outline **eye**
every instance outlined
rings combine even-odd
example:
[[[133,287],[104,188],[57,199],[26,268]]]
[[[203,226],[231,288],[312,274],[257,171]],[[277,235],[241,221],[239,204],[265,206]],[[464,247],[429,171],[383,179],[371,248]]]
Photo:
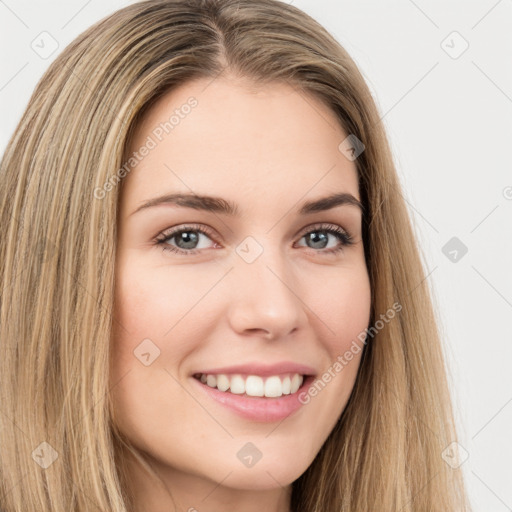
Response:
[[[155,241],[156,244],[161,246],[162,250],[167,250],[181,254],[195,254],[199,251],[196,249],[203,249],[206,247],[197,247],[197,245],[200,241],[201,237],[210,238],[212,237],[212,233],[204,227],[195,225],[186,225],[186,226],[167,232],[163,232]],[[169,244],[172,239],[176,239],[177,247]]]
[[[209,248],[206,246],[201,247],[201,237],[212,239],[213,235],[211,231],[203,226],[195,225],[186,225],[182,227],[161,233],[155,240],[155,244],[160,246],[163,250],[186,255],[192,255],[197,253],[202,249]],[[310,229],[303,234],[300,239],[304,239],[313,245],[307,245],[311,249],[320,249],[317,252],[330,254],[340,252],[344,247],[355,244],[350,234],[339,226],[330,224],[321,224]],[[329,244],[329,236],[333,237],[334,241],[337,239],[338,243],[326,249]],[[170,244],[173,240],[176,245]]]
[[[313,249],[325,249],[329,244],[329,235],[338,240],[338,245],[319,252],[331,254],[341,251],[343,248],[355,244],[350,234],[339,226],[330,224],[322,224],[309,229],[306,233],[302,235],[301,239],[304,238],[309,242],[313,244],[313,246],[307,246]]]

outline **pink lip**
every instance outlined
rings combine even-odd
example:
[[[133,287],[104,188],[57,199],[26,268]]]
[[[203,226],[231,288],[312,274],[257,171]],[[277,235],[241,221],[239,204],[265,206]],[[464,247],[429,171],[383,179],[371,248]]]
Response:
[[[269,365],[265,365],[257,363],[252,363],[227,367],[201,370],[193,374],[231,374],[254,375],[263,376],[261,377],[291,373],[297,373],[301,375],[315,375],[316,373],[314,369],[306,365],[298,364],[291,362],[282,362]]]
[[[239,395],[228,392],[223,392],[208,386],[196,378],[192,378],[192,381],[211,398],[226,407],[230,409],[240,416],[246,419],[257,422],[274,422],[281,421],[294,413],[304,405],[299,399],[299,395],[305,392],[311,385],[315,378],[312,374],[304,379],[302,386],[295,393],[276,398],[258,397],[249,397],[245,395]],[[239,370],[244,367],[232,367],[224,370],[217,373],[244,373],[242,372],[231,372],[235,369]],[[270,374],[275,375],[276,368],[273,368]],[[295,368],[291,372],[303,373]],[[278,368],[278,373],[288,373]],[[254,367],[251,367],[250,375],[254,372]],[[257,374],[262,375],[259,371]],[[214,371],[204,372],[209,373]]]

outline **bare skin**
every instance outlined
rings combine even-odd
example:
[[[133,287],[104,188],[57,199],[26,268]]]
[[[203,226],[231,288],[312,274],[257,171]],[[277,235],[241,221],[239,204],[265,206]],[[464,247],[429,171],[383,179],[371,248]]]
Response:
[[[192,81],[162,97],[146,114],[137,128],[129,154],[140,149],[159,125],[192,96],[199,102],[125,177],[121,197],[116,272],[115,326],[113,342],[112,391],[120,431],[142,452],[162,481],[154,481],[128,457],[126,461],[137,510],[149,512],[180,511],[290,512],[291,484],[308,468],[341,415],[352,390],[360,360],[360,352],[311,400],[280,422],[251,421],[209,397],[193,375],[200,370],[249,363],[271,364],[286,361],[310,366],[319,380],[367,326],[370,318],[370,287],[361,235],[362,213],[357,205],[347,204],[308,214],[298,213],[303,202],[345,192],[360,200],[355,163],[346,158],[337,147],[346,137],[332,111],[312,96],[305,96],[284,83],[258,87],[232,77]],[[160,195],[180,192],[220,197],[237,204],[239,217],[165,203],[135,211],[145,202]],[[236,456],[249,441],[261,452],[261,459],[250,468]],[[347,231],[354,244],[344,246],[341,238],[324,227]],[[144,339],[146,359],[155,359],[146,366],[134,353]],[[158,245],[174,228],[187,228],[188,238],[170,236]],[[243,255],[261,253],[249,264]],[[180,255],[162,247],[181,249]],[[204,235],[196,227],[208,229]]]

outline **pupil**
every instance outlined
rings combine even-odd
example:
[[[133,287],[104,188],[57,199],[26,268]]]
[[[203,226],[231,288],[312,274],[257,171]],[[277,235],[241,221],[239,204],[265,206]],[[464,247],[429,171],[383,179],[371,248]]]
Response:
[[[311,241],[315,244],[319,242],[320,240],[320,246],[316,246],[313,248],[323,248],[327,245],[328,241],[326,233],[320,232],[314,232],[309,235]]]

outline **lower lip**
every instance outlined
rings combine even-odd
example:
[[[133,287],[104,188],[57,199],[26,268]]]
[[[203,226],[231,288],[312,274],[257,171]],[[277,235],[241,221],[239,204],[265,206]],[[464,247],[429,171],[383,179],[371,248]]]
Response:
[[[253,421],[262,422],[275,422],[283,420],[297,411],[304,404],[299,401],[299,396],[307,390],[314,380],[314,376],[309,376],[304,379],[303,384],[295,393],[274,398],[260,397],[251,397],[244,395],[239,395],[228,392],[223,392],[204,384],[199,380],[193,377],[192,379],[209,397],[235,412],[240,416]]]

